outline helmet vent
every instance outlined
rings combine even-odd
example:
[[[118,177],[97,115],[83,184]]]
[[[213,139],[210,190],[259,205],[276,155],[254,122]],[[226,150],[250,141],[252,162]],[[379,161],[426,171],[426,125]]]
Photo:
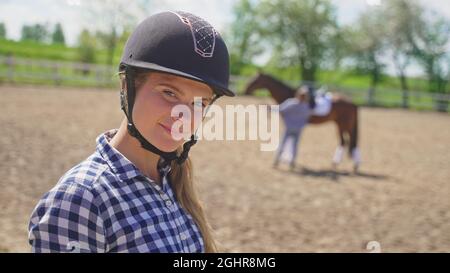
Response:
[[[185,12],[177,11],[179,12],[172,12],[178,16],[182,23],[186,24],[190,29],[192,34],[194,47],[194,51],[203,57],[213,57],[214,50],[217,32],[210,24],[201,18],[189,13]]]

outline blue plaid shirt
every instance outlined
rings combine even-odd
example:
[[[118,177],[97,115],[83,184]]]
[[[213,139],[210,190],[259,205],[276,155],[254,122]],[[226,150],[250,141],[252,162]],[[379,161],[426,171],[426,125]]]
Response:
[[[114,129],[104,133],[97,138],[96,151],[84,161],[69,170],[59,181],[56,186],[44,195],[33,211],[29,225],[29,240],[33,252],[204,252],[204,245],[201,234],[191,215],[183,209],[177,201],[169,182],[170,166],[160,170],[162,181],[162,186],[145,176],[125,156],[109,145],[109,141],[118,130]]]

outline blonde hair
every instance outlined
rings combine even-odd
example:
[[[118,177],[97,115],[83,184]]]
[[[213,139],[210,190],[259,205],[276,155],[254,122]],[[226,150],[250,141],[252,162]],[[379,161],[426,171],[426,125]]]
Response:
[[[174,191],[175,195],[181,206],[185,210],[191,215],[199,230],[202,236],[205,250],[205,252],[218,252],[217,247],[212,234],[212,229],[207,220],[202,204],[199,199],[194,185],[193,176],[193,170],[192,163],[189,157],[180,165],[174,160],[171,164],[170,179],[171,185]],[[135,88],[136,92],[145,82],[151,72],[147,71],[139,71],[135,78]],[[126,88],[126,84],[124,71],[120,71],[119,74],[122,89]],[[183,148],[179,147],[177,150],[177,154],[181,153]]]
[[[212,235],[212,229],[207,221],[202,205],[198,197],[194,186],[193,177],[193,173],[192,162],[188,156],[187,160],[180,165],[176,162],[173,161],[171,165],[171,182],[178,200],[183,208],[192,216],[198,227],[202,235],[206,252],[217,252],[217,248]],[[178,148],[177,152],[181,152],[182,148]]]

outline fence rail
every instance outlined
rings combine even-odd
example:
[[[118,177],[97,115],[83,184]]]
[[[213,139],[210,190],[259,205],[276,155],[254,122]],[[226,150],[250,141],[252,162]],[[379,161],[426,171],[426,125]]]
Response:
[[[71,84],[74,85],[90,85],[102,87],[106,87],[113,86],[117,81],[115,75],[118,70],[106,65],[93,64],[76,62],[68,62],[48,60],[18,58],[11,56],[0,56],[0,80],[12,83],[30,82],[33,83],[43,83],[59,85]]]
[[[446,112],[450,103],[450,94],[440,93],[421,92],[412,90],[405,93],[403,91],[395,89],[377,89],[376,91],[356,89],[345,87],[335,86],[329,90],[337,90],[341,93],[346,94],[359,104],[392,107],[403,107],[406,95],[407,107],[412,108],[430,110],[434,110]]]
[[[17,83],[26,83],[60,85],[91,86],[104,87],[112,87],[117,86],[118,82],[117,73],[117,68],[106,65],[48,60],[44,60],[21,58],[0,55],[0,82]],[[327,86],[329,91],[335,91],[347,95],[358,104],[387,106],[394,107],[400,107],[403,105],[404,95],[401,90],[389,89],[378,89],[371,93],[371,91],[328,84]],[[450,94],[434,93],[414,91],[408,91],[407,96],[409,107],[421,109],[444,111],[448,111],[448,106],[450,103]],[[230,83],[233,89],[237,91],[239,95],[243,91],[250,78],[241,76],[231,76]],[[322,83],[316,83],[316,86],[325,85]],[[291,86],[296,86],[297,84],[290,82]]]

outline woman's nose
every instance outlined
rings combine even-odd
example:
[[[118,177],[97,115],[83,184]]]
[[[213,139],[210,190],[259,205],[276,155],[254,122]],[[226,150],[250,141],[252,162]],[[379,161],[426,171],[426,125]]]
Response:
[[[176,116],[171,116],[173,122],[174,121],[181,119],[183,115],[181,111],[179,114],[178,112],[178,117]]]
[[[192,111],[188,113],[186,113],[186,116],[183,112],[179,112],[178,115],[179,116],[171,116],[172,121],[174,122],[178,120],[181,120],[182,121],[186,119],[187,120],[191,119],[192,117]]]

